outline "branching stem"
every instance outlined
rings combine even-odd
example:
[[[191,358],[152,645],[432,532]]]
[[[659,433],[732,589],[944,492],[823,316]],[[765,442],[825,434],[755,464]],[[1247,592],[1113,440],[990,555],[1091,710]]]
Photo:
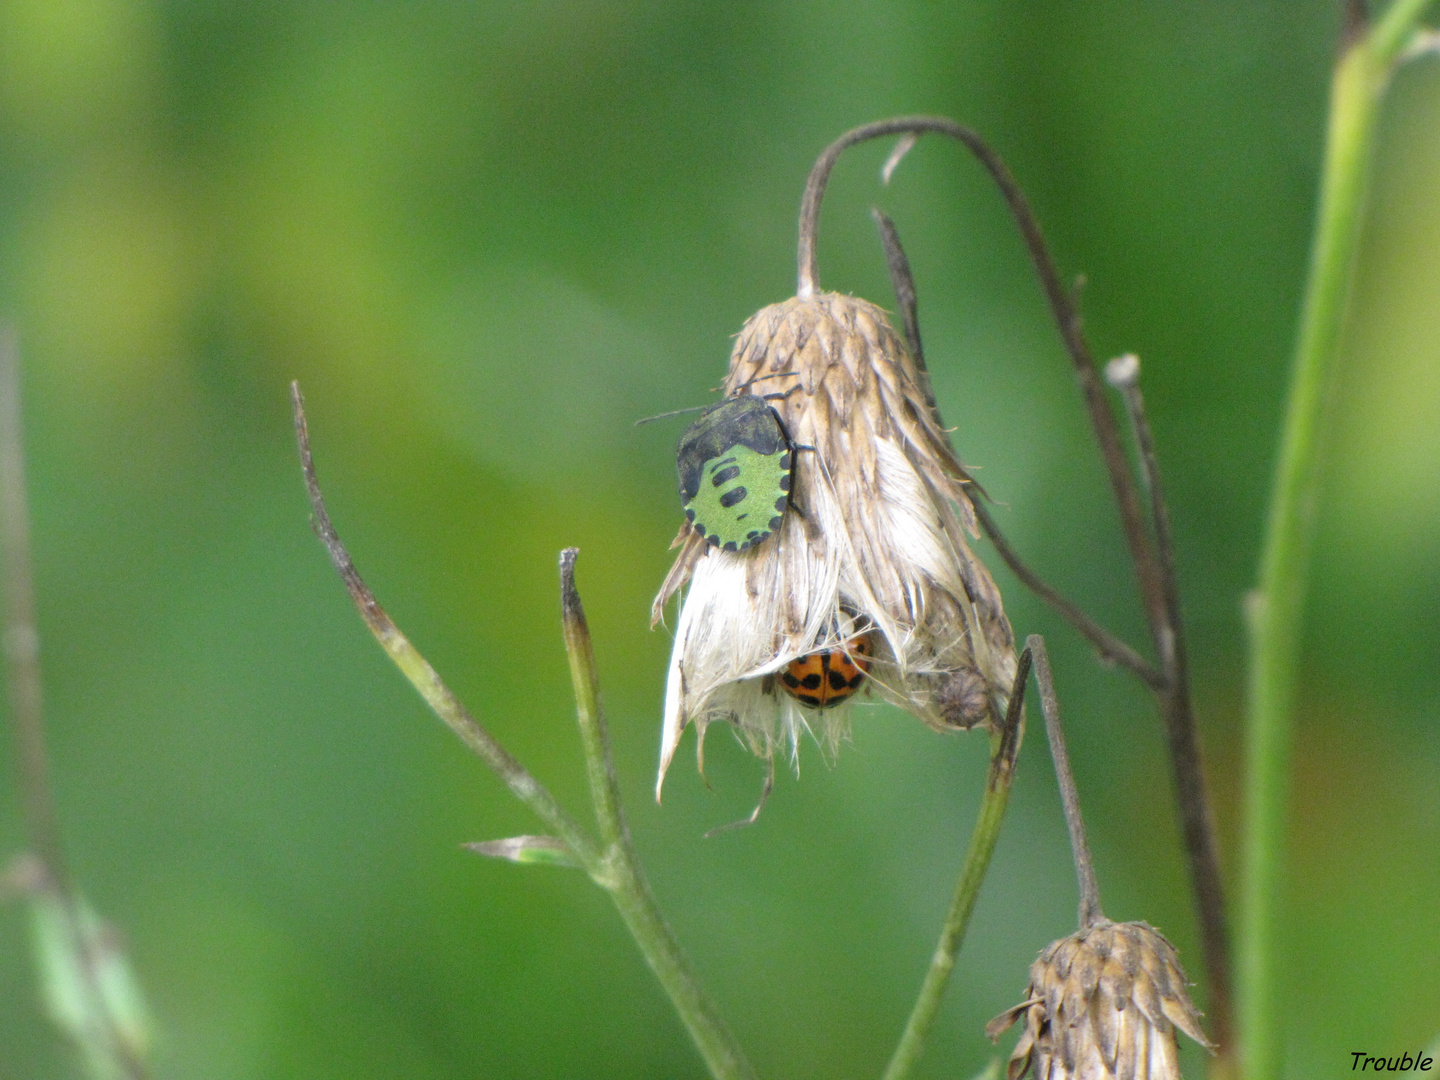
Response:
[[[292,383],[291,392],[297,441],[315,529],[367,627],[433,711],[563,841],[592,880],[608,892],[627,927],[671,1001],[715,1080],[754,1080],[754,1071],[705,990],[660,910],[645,877],[625,824],[600,697],[592,644],[574,577],[575,548],[561,553],[562,622],[595,812],[601,835],[599,843],[561,807],[552,794],[479,723],[396,626],[361,579],[330,520],[315,473],[303,403],[298,384]]]
[[[1005,537],[989,511],[983,493],[977,493],[972,504],[978,524],[1003,560],[1019,580],[1064,618],[1095,647],[1102,660],[1126,666],[1153,690],[1159,691],[1165,688],[1164,675],[1127,643],[1103,627],[1046,581],[1023,561]],[[901,316],[907,345],[926,384],[923,389],[937,426],[945,429],[929,380],[919,329],[917,295],[909,262],[893,220],[876,208],[872,208],[872,215],[880,230],[888,268]]]
[[[1023,238],[1070,358],[1112,487],[1160,667],[1161,684],[1157,686],[1131,649],[1116,649],[1108,634],[1068,603],[1056,608],[1092,641],[1135,671],[1156,695],[1169,744],[1184,845],[1192,881],[1206,966],[1210,977],[1209,1014],[1217,1045],[1218,1072],[1228,1073],[1233,1052],[1233,1012],[1229,965],[1229,935],[1213,821],[1200,762],[1201,757],[1190,694],[1172,560],[1158,554],[1150,534],[1162,526],[1146,513],[1119,432],[1119,427],[1085,336],[1077,300],[1062,283],[1035,216],[1003,160],[977,133],[944,117],[915,116],[880,121],[848,131],[823,151],[813,167],[802,199],[798,244],[799,296],[811,296],[818,288],[815,253],[819,208],[830,171],[845,149],[869,139],[894,135],[906,136],[886,166],[886,176],[917,136],[927,133],[944,134],[962,143],[980,161],[999,188]],[[1039,594],[1053,605],[1061,597],[1049,587]],[[894,276],[897,262],[888,252],[893,237],[887,236],[887,261]]]

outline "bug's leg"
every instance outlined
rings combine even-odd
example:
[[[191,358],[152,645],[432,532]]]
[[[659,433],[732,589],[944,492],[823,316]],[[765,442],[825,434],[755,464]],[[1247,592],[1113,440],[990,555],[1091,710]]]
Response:
[[[802,388],[801,383],[797,383],[786,391],[769,394],[761,395],[762,399],[768,401],[783,400]]]
[[[750,815],[745,818],[712,829],[703,834],[706,839],[727,831],[752,825],[756,822],[773,789],[775,774],[774,757],[773,752],[767,756],[767,771],[759,800]]]

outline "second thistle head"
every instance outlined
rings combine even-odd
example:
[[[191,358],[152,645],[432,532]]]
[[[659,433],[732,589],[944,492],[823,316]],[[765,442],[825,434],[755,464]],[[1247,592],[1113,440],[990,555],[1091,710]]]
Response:
[[[688,582],[676,629],[667,687],[660,775],[662,779],[686,724],[734,723],[755,752],[768,756],[820,719],[827,746],[845,735],[845,708],[862,680],[935,728],[952,729],[999,722],[1015,666],[1013,636],[993,581],[966,544],[975,529],[971,499],[974,486],[935,416],[924,376],[880,309],[862,299],[822,292],[769,306],[750,318],[736,340],[720,408],[709,410],[682,439],[678,457],[687,519],[677,540],[680,552],[655,602],[653,617]],[[820,675],[829,690],[807,696],[796,692],[797,668]]]
[[[1176,1031],[1182,1031],[1203,1045],[1210,1045],[1199,1025],[1199,1015],[1187,993],[1188,983],[1173,947],[1158,931],[1143,922],[1113,923],[1104,919],[1046,947],[1032,966],[1026,1000],[993,1020],[986,1030],[993,1040],[1018,1019],[1025,1025],[1007,1068],[1007,1080],[1019,1080],[1029,1071],[1036,1080],[1181,1080]]]

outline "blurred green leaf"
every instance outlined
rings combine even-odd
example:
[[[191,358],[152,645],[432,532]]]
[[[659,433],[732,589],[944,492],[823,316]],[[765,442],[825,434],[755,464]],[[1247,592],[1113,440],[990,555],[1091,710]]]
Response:
[[[122,1080],[133,1075],[133,1063],[146,1063],[152,1039],[152,1026],[139,985],[115,929],[100,919],[85,900],[73,900],[43,887],[33,893],[30,901],[35,954],[46,1008],[51,1018],[79,1049],[93,1080]]]

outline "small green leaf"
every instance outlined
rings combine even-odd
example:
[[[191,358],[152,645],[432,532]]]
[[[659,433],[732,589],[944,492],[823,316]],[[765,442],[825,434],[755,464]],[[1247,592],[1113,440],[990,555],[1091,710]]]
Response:
[[[97,1080],[113,1080],[133,1074],[134,1064],[146,1061],[151,1041],[151,1028],[145,1003],[116,931],[100,919],[83,899],[70,899],[48,888],[32,893],[31,904],[33,939],[45,1006],[51,1018],[80,1049],[90,1076]]]
[[[483,842],[466,843],[464,847],[478,854],[525,864],[537,864],[578,868],[580,864],[569,847],[560,838],[544,835],[524,835]]]

